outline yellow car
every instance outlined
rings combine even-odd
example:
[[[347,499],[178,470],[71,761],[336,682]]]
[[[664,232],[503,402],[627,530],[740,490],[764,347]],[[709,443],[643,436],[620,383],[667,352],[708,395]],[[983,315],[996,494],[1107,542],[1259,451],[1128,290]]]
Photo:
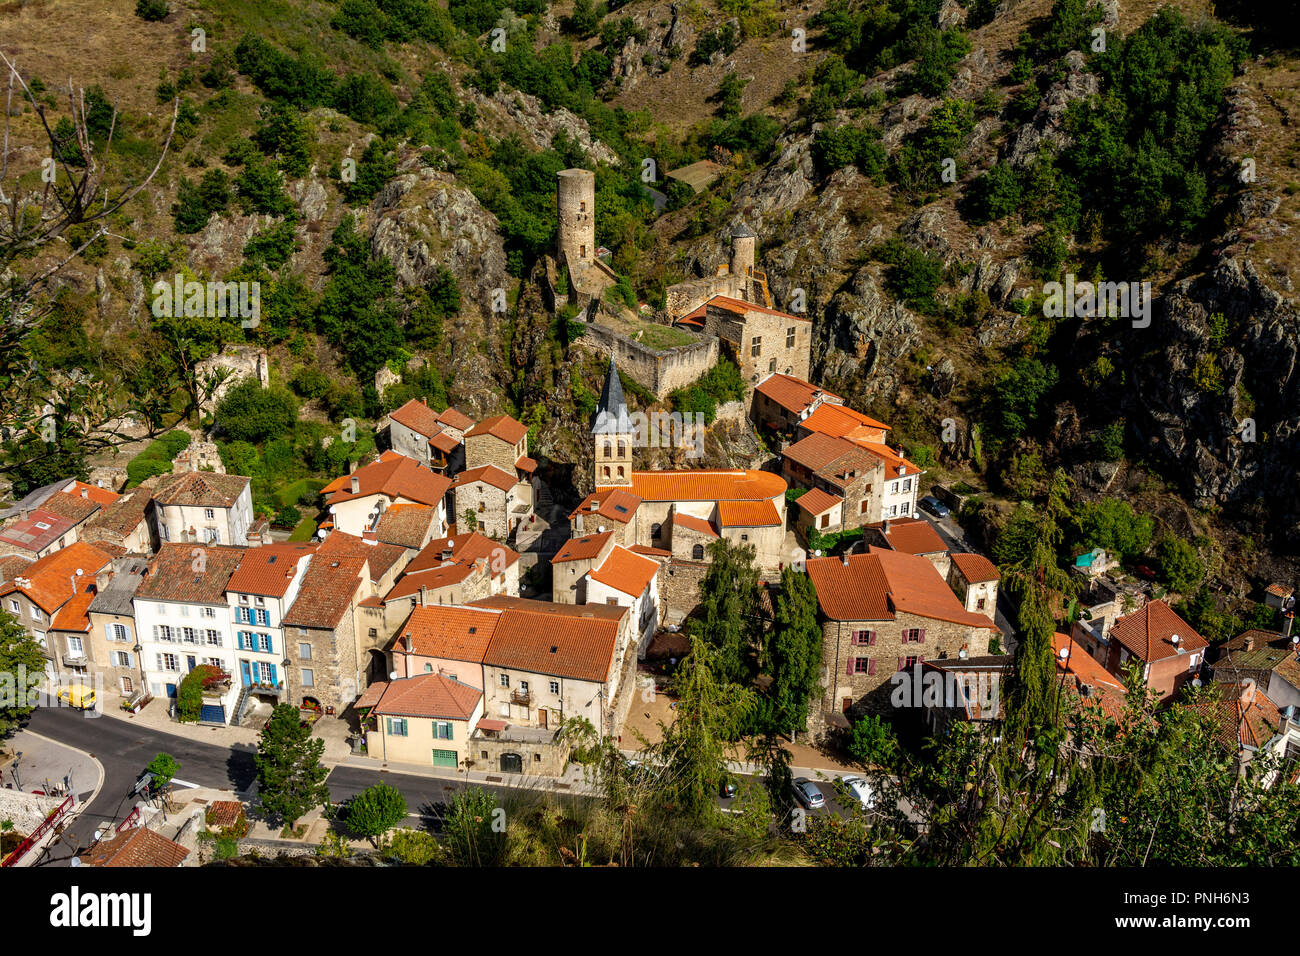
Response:
[[[94,709],[96,701],[96,694],[94,690],[84,685],[77,684],[58,690],[57,699],[75,709],[84,710]]]

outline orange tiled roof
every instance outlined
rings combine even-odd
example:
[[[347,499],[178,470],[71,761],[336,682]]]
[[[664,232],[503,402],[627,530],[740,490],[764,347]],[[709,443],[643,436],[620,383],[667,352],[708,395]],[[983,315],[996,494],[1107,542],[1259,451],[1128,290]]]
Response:
[[[737,314],[744,314],[748,312],[758,312],[811,323],[810,315],[796,315],[755,303],[750,302],[723,295],[715,295],[708,300],[706,305],[715,306]]]
[[[482,482],[504,491],[509,491],[518,483],[516,477],[493,465],[485,465],[464,471],[457,475],[451,483],[452,487],[458,488],[471,483]]]
[[[89,497],[84,497],[60,491],[48,497],[41,506],[43,510],[48,511],[69,519],[76,523],[83,521],[100,510],[101,506],[99,502]]]
[[[892,549],[914,555],[921,555],[947,551],[948,547],[930,524],[922,518],[889,519],[887,531],[882,521],[882,533]]]
[[[886,445],[878,443],[862,441],[854,442],[884,462],[886,479],[891,479],[908,476],[916,476],[923,470]]]
[[[395,680],[389,683],[374,709],[375,714],[465,720],[472,717],[482,698],[482,692],[478,689],[442,674],[432,673]]]
[[[385,543],[372,536],[360,537],[339,531],[332,531],[318,547],[318,555],[324,559],[336,558],[342,556],[363,558],[367,561],[370,579],[378,582],[399,561],[405,558],[408,549],[400,545]]]
[[[612,536],[612,530],[599,533],[586,535],[582,537],[569,539],[552,559],[552,564],[576,560],[584,560],[596,557],[610,540]]]
[[[526,436],[528,431],[527,427],[509,415],[499,415],[481,421],[466,433],[466,437],[488,434],[512,445],[517,443]]]
[[[113,491],[83,482],[75,480],[61,491],[76,497],[85,497],[104,508],[118,500],[121,496]]]
[[[718,530],[707,520],[677,511],[672,518],[674,526],[680,526],[715,538],[720,537]]]
[[[624,490],[616,488],[609,488],[589,494],[583,501],[569,516],[571,520],[579,515],[597,515],[624,524],[631,520],[642,501],[639,497]]]
[[[390,413],[390,419],[407,427],[426,437],[432,437],[442,430],[442,426],[438,419],[438,415],[427,404],[421,400],[413,398],[400,408]]]
[[[519,558],[519,553],[477,532],[431,540],[406,566],[405,573],[409,574],[443,565],[447,560],[472,564],[477,558],[487,558],[495,573],[514,564]],[[443,553],[450,551],[450,558],[444,558]]]
[[[1086,700],[1093,700],[1113,717],[1119,717],[1124,709],[1125,688],[1122,683],[1089,654],[1087,650],[1068,635],[1058,632],[1053,635],[1054,658],[1058,674],[1075,678],[1074,690],[1079,691],[1083,685],[1088,685],[1091,689]],[[1070,652],[1063,662],[1059,652],[1067,647]]]
[[[844,401],[840,396],[801,379],[780,373],[775,373],[770,375],[756,386],[756,391],[791,412],[799,413],[808,407],[814,399],[820,397],[837,402]]]
[[[1134,655],[1148,663],[1163,660],[1184,652],[1188,653],[1207,647],[1209,643],[1162,600],[1153,600],[1132,614],[1117,618],[1109,633]],[[1180,638],[1176,646],[1171,639],[1175,634]]]
[[[146,827],[135,827],[95,844],[80,855],[84,865],[100,867],[135,867],[172,868],[179,867],[189,855],[189,850]]]
[[[818,488],[813,488],[798,498],[795,503],[813,516],[818,516],[838,505],[843,505],[843,497],[834,496]]]
[[[474,602],[473,607],[500,607],[503,611],[484,658],[483,664],[553,676],[602,683],[606,681],[614,664],[614,653],[621,621],[629,608],[606,605],[568,605],[497,596]]]
[[[48,614],[52,614],[74,594],[73,580],[78,569],[86,576],[92,576],[112,561],[111,556],[95,546],[79,541],[35,561],[17,573],[14,579],[0,586],[0,595],[21,591],[34,603]],[[17,584],[19,580],[26,582],[22,587]]]
[[[321,492],[329,505],[382,493],[389,498],[402,498],[436,507],[452,483],[449,479],[435,473],[415,460],[388,450],[377,460],[331,482]],[[359,491],[355,493],[351,491],[353,478],[358,479]]]
[[[243,558],[247,548],[172,542],[163,544],[153,559],[136,593],[137,598],[196,604],[221,605],[226,603],[225,591],[231,576]]]
[[[1257,749],[1272,739],[1281,723],[1281,717],[1278,706],[1256,685],[1234,682],[1215,683],[1195,697],[1187,706],[1211,718],[1217,725],[1216,740],[1233,753],[1244,748]]]
[[[414,655],[481,663],[500,617],[500,611],[455,605],[415,606],[399,630],[396,648]]]
[[[65,603],[51,619],[51,630],[85,632],[91,628],[87,610],[97,594],[92,580],[84,585],[81,591]]]
[[[199,506],[228,508],[233,506],[252,480],[248,477],[208,472],[188,472],[180,474],[161,476],[153,490],[153,499],[164,505]]]
[[[444,431],[432,436],[429,440],[429,444],[441,452],[445,455],[450,455],[461,443],[452,435]]]
[[[865,554],[808,559],[806,568],[815,587],[822,612],[831,620],[852,621],[894,620],[899,612],[980,628],[993,628],[993,622],[986,616],[966,611],[930,561],[923,557],[873,547]]]
[[[631,492],[646,501],[662,502],[683,501],[757,500],[776,498],[785,492],[787,485],[780,476],[767,472],[752,470],[691,470],[687,471],[633,471],[631,479]]]
[[[889,431],[889,426],[844,405],[824,403],[798,425],[814,433],[828,434],[832,437],[864,437],[867,432]]]
[[[438,415],[438,421],[445,426],[463,432],[475,426],[474,420],[454,407],[450,406]]]
[[[658,563],[648,558],[640,556],[621,546],[615,546],[601,565],[588,573],[591,578],[632,597],[639,597],[644,591],[659,569]]]
[[[151,489],[141,486],[120,497],[114,502],[103,506],[101,511],[93,516],[87,524],[87,531],[98,529],[125,537],[136,529],[146,518],[146,510],[152,496]]]
[[[954,553],[950,555],[952,562],[967,582],[972,584],[990,581],[1000,581],[1000,574],[996,567],[989,559],[982,555],[971,553]]]
[[[533,458],[526,456],[522,456],[515,462],[515,468],[529,474],[533,473],[538,468],[538,462]]]
[[[719,522],[722,527],[753,527],[779,525],[783,522],[775,506],[770,500],[756,501],[731,501],[723,500],[718,503]]]
[[[296,571],[298,562],[304,556],[313,554],[320,546],[315,543],[277,543],[247,549],[226,585],[226,590],[233,592],[278,597],[284,596]]]
[[[387,508],[374,525],[374,538],[384,543],[396,545],[406,548],[420,548],[423,544],[426,536],[437,520],[437,512],[434,507],[426,505],[411,505],[397,504]]]
[[[333,629],[350,609],[362,585],[362,573],[367,565],[365,556],[328,551],[322,546],[312,558],[305,573],[297,596],[285,615],[282,624],[287,626]],[[333,532],[326,542],[341,533]]]

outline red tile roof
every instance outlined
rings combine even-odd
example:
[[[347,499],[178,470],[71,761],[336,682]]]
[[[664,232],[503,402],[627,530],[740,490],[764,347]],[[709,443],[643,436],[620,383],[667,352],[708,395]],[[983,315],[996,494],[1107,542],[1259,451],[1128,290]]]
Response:
[[[399,630],[396,649],[415,655],[481,663],[501,616],[501,612],[483,608],[452,605],[433,605],[414,608]]]
[[[464,471],[457,475],[451,483],[452,487],[458,488],[473,483],[482,482],[507,492],[514,487],[518,482],[516,477],[493,465],[485,465]]]
[[[756,501],[731,501],[723,500],[718,503],[719,523],[722,527],[754,527],[780,525],[783,521],[775,506],[770,500]]]
[[[601,552],[612,537],[613,531],[607,531],[588,535],[582,537],[569,539],[552,559],[552,564],[576,560],[587,560],[595,557]]]
[[[642,499],[624,490],[615,488],[608,488],[588,495],[578,507],[569,516],[571,520],[579,515],[599,515],[610,520],[625,524],[632,519],[641,503]]]
[[[864,450],[852,442],[820,433],[814,433],[787,448],[783,454],[788,459],[841,486],[851,480],[854,475],[861,475],[876,469],[876,463]]]
[[[1208,646],[1208,642],[1162,600],[1153,600],[1132,614],[1117,618],[1109,633],[1134,655],[1148,663],[1163,660],[1181,653],[1190,653]],[[1176,645],[1171,639],[1175,635],[1180,638]]]
[[[482,692],[476,688],[441,674],[433,673],[395,680],[389,683],[374,710],[375,714],[458,720],[470,720],[482,699]]]
[[[908,476],[915,476],[921,473],[921,469],[886,445],[872,442],[858,441],[857,444],[884,462],[886,479],[891,479]]]
[[[900,518],[887,521],[887,531],[883,522],[881,526],[883,535],[893,550],[915,555],[929,554],[948,551],[947,546],[928,521],[922,518]]]
[[[993,628],[993,622],[986,616],[966,611],[930,561],[923,557],[873,547],[865,554],[809,559],[805,567],[815,587],[822,612],[831,620],[852,621],[894,620],[899,612],[980,628]]]
[[[400,546],[404,548],[417,549],[422,547],[428,534],[436,526],[438,515],[436,508],[426,505],[404,505],[399,504],[389,507],[380,517],[374,527],[374,537],[384,543]]]
[[[718,307],[737,314],[744,314],[748,312],[758,312],[811,323],[810,315],[796,315],[758,304],[722,295],[712,296],[705,305]]]
[[[630,609],[608,605],[565,605],[496,596],[475,602],[472,606],[501,608],[503,612],[484,658],[484,664],[545,675],[601,683],[606,681],[615,665],[614,654],[621,620]]]
[[[438,419],[438,415],[427,404],[421,400],[413,398],[401,407],[390,414],[390,419],[399,423],[413,430],[427,438],[435,435],[442,430],[442,426]]]
[[[441,566],[447,561],[471,564],[478,558],[487,558],[493,573],[499,573],[519,560],[519,553],[481,534],[475,532],[431,540],[405,567],[406,574]],[[444,552],[450,552],[450,558],[443,558]]]
[[[821,515],[837,505],[843,505],[843,497],[834,496],[818,488],[813,488],[798,498],[795,503],[813,516]]]
[[[65,603],[51,619],[51,630],[77,632],[87,632],[91,628],[87,610],[97,594],[92,581],[85,584],[80,592]]]
[[[474,420],[454,407],[450,406],[438,415],[438,421],[445,426],[454,429],[463,433],[474,426]]]
[[[92,516],[86,527],[87,534],[93,529],[125,537],[135,530],[146,518],[147,507],[152,497],[152,490],[144,487],[138,487],[118,498],[115,502],[104,506],[100,512]]]
[[[1232,753],[1244,748],[1257,749],[1269,742],[1275,735],[1281,723],[1281,715],[1277,706],[1255,683],[1217,682],[1193,698],[1187,706],[1208,717],[1216,726],[1215,739]]]
[[[172,542],[163,544],[153,559],[136,593],[137,598],[195,604],[222,605],[227,603],[225,592],[229,581],[247,549],[240,547],[222,546]]]
[[[663,502],[686,501],[752,500],[772,499],[784,494],[787,485],[779,475],[757,470],[691,470],[687,471],[637,471],[632,473],[630,491],[645,501]]]
[[[499,415],[481,421],[464,434],[468,437],[489,434],[512,445],[516,444],[526,436],[528,431],[527,427],[509,415]]]
[[[252,480],[248,477],[210,472],[186,472],[186,473],[161,476],[153,490],[153,499],[164,505],[196,506],[229,508],[233,506]]]
[[[298,562],[302,557],[314,554],[320,545],[313,543],[277,543],[247,549],[238,565],[227,583],[226,588],[230,592],[279,597],[284,596],[296,571]]]
[[[25,568],[18,571],[13,579],[0,586],[0,596],[19,590],[47,614],[52,614],[75,594],[73,582],[77,570],[81,570],[84,576],[92,577],[112,561],[111,556],[95,546],[78,541],[33,562]]]
[[[449,455],[462,443],[452,435],[446,432],[440,432],[429,439],[429,444],[446,455]]]
[[[982,555],[971,553],[952,553],[950,557],[952,562],[966,581],[971,584],[1000,580],[1000,574],[995,566],[989,559]]]
[[[600,566],[589,572],[589,577],[605,585],[635,598],[643,594],[659,569],[659,563],[620,546],[615,546]]]
[[[26,519],[12,523],[0,530],[0,544],[6,544],[36,553],[40,552],[76,526],[76,521],[40,507],[31,511]]]
[[[367,561],[363,556],[326,552],[322,546],[313,557],[304,576],[297,596],[285,615],[282,623],[287,626],[333,629],[350,609],[362,585],[362,573]],[[332,532],[330,539],[342,533]]]
[[[96,844],[81,853],[80,858],[84,865],[100,867],[135,867],[172,868],[179,867],[189,855],[189,850],[146,827],[134,827]]]
[[[1094,701],[1112,717],[1118,718],[1124,711],[1125,688],[1120,680],[1106,670],[1104,666],[1092,657],[1084,647],[1076,642],[1068,635],[1058,632],[1052,637],[1057,675],[1066,675],[1074,678],[1074,689],[1080,693],[1083,685],[1089,686],[1088,696],[1084,700]],[[1060,655],[1061,649],[1069,649],[1068,657],[1063,661]]]
[[[388,450],[377,460],[331,482],[321,491],[329,505],[372,495],[381,494],[393,499],[401,498],[436,507],[452,483],[449,479],[435,473],[415,460]],[[358,479],[359,491],[352,493],[352,478]]]
[[[801,379],[780,373],[774,373],[758,384],[755,390],[777,404],[791,412],[800,413],[810,405],[815,398],[821,397],[841,403],[842,398],[834,393]]]
[[[673,524],[714,538],[720,537],[718,530],[707,520],[686,513],[676,512],[672,518]]]
[[[824,403],[798,425],[803,428],[815,433],[827,434],[832,437],[858,437],[870,432],[891,430],[887,425],[846,406],[836,404]]]
[[[339,531],[332,531],[318,547],[318,555],[324,559],[343,556],[364,558],[367,562],[371,581],[380,581],[393,566],[404,559],[408,549],[403,546],[381,542],[372,536],[359,537]]]
[[[57,514],[76,523],[80,523],[99,511],[101,507],[99,502],[89,497],[83,497],[65,492],[57,492],[45,500],[41,506],[43,510]]]
[[[83,482],[75,480],[62,490],[65,493],[78,497],[85,497],[104,508],[118,500],[121,496],[113,491]]]

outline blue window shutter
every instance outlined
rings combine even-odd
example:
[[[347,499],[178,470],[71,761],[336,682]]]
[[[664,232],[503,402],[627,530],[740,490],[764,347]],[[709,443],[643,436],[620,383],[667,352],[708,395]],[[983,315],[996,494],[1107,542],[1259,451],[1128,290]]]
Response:
[[[271,663],[270,668],[271,684],[274,685],[278,684],[277,670],[276,665],[272,664]]]

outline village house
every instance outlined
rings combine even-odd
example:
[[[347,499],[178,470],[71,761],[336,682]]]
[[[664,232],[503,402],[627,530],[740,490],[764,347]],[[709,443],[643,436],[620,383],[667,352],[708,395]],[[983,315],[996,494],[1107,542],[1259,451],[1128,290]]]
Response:
[[[77,580],[78,591],[52,617],[47,635],[47,647],[51,653],[61,687],[73,683],[87,684],[91,673],[90,640],[91,625],[88,614],[89,607],[96,595],[95,575],[83,576]]]
[[[412,557],[443,532],[438,509],[427,505],[407,504],[396,504],[387,508],[374,525],[373,537],[382,543],[399,546],[408,550]]]
[[[354,701],[362,690],[362,662],[358,656],[357,617],[359,603],[368,596],[370,572],[366,556],[359,553],[325,553],[322,547],[312,558],[303,577],[297,596],[282,619],[285,639],[296,650],[284,672],[302,696],[304,703],[314,703],[328,710],[341,710]]]
[[[107,693],[129,701],[146,690],[136,650],[137,632],[134,611],[134,598],[148,568],[149,560],[137,554],[116,558],[96,575],[96,594],[88,609],[89,625],[89,655],[94,673],[100,677],[102,686]]]
[[[205,544],[247,546],[247,533],[253,522],[251,479],[247,477],[200,472],[188,472],[164,476],[159,479],[152,492],[153,520],[159,542],[192,542]]]
[[[1283,772],[1293,783],[1297,775],[1297,763],[1300,759],[1300,724],[1294,704],[1282,708],[1266,694],[1261,686],[1251,681],[1216,681],[1180,705],[1189,708],[1207,719],[1214,733],[1215,742],[1234,757],[1237,773],[1244,774],[1252,762],[1269,756],[1280,763],[1268,772],[1263,784],[1270,787]]]
[[[36,508],[0,529],[0,553],[25,557],[32,560],[43,558],[74,542],[76,538],[77,523],[73,520],[42,508]]]
[[[1172,699],[1185,683],[1195,679],[1203,663],[1208,642],[1162,600],[1149,601],[1134,613],[1119,617],[1105,630],[1075,626],[1072,637],[1113,675],[1122,677],[1126,667],[1132,664],[1138,666],[1149,689],[1160,694],[1167,700]]]
[[[1005,675],[1013,659],[1012,655],[990,655],[978,657],[964,657],[960,654],[955,658],[925,660],[915,665],[900,684],[891,688],[891,702],[896,702],[898,707],[920,713],[929,734],[943,736],[954,722],[972,723],[984,727],[993,726],[1005,716],[1005,701],[1002,695]]]
[[[79,600],[101,570],[111,565],[112,558],[108,553],[83,542],[76,542],[34,561],[0,587],[0,607],[13,616],[44,649],[46,660],[45,677],[57,681],[59,672],[66,667],[84,667],[85,645],[78,652],[65,644],[56,650],[48,636],[57,615],[70,601]],[[66,654],[75,663],[67,663],[62,657]]]
[[[447,529],[446,494],[452,482],[444,476],[437,474],[416,460],[393,451],[386,451],[376,460],[330,482],[321,491],[331,517],[321,526],[326,530],[335,529],[357,537],[373,530],[387,510],[395,504],[414,504],[427,506],[435,510],[437,517],[437,535],[444,535]]]
[[[552,559],[552,601],[556,603],[573,604],[586,604],[586,588],[587,574],[607,557],[615,546],[613,531],[568,539]]]
[[[792,433],[797,426],[825,403],[842,406],[844,400],[838,395],[797,377],[774,372],[762,378],[755,388],[750,416],[755,423],[779,433]]]
[[[374,699],[370,712],[370,730],[367,735],[367,754],[377,759],[452,769],[464,766],[469,750],[471,733],[483,716],[482,690],[435,671],[372,685],[358,703],[359,708]]]
[[[461,604],[498,594],[517,596],[519,592],[519,553],[480,534],[463,534],[430,542],[407,566],[405,571],[383,596],[384,617],[387,633],[392,633],[404,623],[413,608],[426,605]]]
[[[422,463],[437,473],[450,477],[463,469],[465,460],[464,435],[474,424],[472,419],[452,407],[440,412],[434,412],[423,400],[413,399],[390,414],[390,443],[393,451]]]
[[[578,536],[610,530],[616,543],[629,546],[635,543],[635,515],[642,501],[638,496],[619,488],[609,488],[589,494],[569,516],[573,532]]]
[[[1000,574],[990,560],[982,555],[970,553],[951,553],[947,582],[967,611],[983,614],[991,618],[995,617]]]
[[[921,517],[910,518],[886,519],[879,523],[866,526],[864,539],[869,547],[873,545],[896,551],[925,557],[933,563],[942,577],[949,576],[951,561],[947,545],[927,520]]]
[[[810,372],[811,339],[811,323],[808,315],[795,315],[760,304],[726,296],[714,296],[705,305],[703,333],[718,338],[725,353],[736,362],[746,386],[744,401],[748,405],[759,380],[775,372],[805,380]]]
[[[782,453],[782,474],[791,487],[822,491],[824,495],[813,496],[800,506],[804,513],[797,522],[802,528],[815,527],[820,533],[848,530],[894,518],[907,518],[916,514],[916,501],[919,495],[921,470],[884,444],[851,439],[821,432],[811,432]],[[822,406],[821,412],[832,406]]]
[[[990,639],[1000,634],[987,616],[966,611],[930,561],[922,557],[871,547],[868,553],[809,559],[806,568],[817,594],[823,633],[823,693],[820,709],[810,716],[810,730],[822,730],[833,713],[847,714],[851,720],[865,713],[886,714],[891,710],[891,678],[924,660],[988,657]]]
[[[400,677],[440,673],[479,689],[483,690],[483,661],[496,626],[501,618],[501,610],[469,606],[419,605],[412,609],[396,638],[392,649],[393,671]]]
[[[521,482],[517,475],[505,471],[493,465],[484,465],[462,471],[452,482],[457,529],[475,531],[501,541],[507,541],[522,522],[532,517],[531,494],[520,494],[525,489],[532,490],[528,482]]]
[[[107,837],[81,852],[78,858],[82,865],[94,867],[122,867],[177,868],[183,866],[190,855],[190,851],[176,842],[165,837],[146,826],[133,826]]]
[[[153,697],[174,699],[181,679],[200,664],[212,666],[225,675],[235,674],[235,648],[230,607],[226,595],[227,582],[244,557],[245,549],[231,546],[172,543],[164,543],[152,560],[132,599],[142,674],[148,691]],[[241,689],[233,680],[205,696],[201,720],[223,724],[231,722]]]
[[[616,544],[598,565],[586,573],[583,603],[627,607],[631,609],[630,620],[636,635],[638,657],[643,658],[660,620],[659,588],[658,577],[661,565],[657,561]]]
[[[1300,641],[1281,633],[1254,629],[1250,629],[1230,639],[1211,652],[1218,654],[1212,662],[1213,680],[1234,682],[1253,681],[1279,709],[1291,706],[1300,707]]]
[[[81,530],[81,540],[97,544],[103,543],[120,547],[128,554],[146,555],[152,553],[156,546],[148,517],[153,488],[140,486],[122,495],[112,502],[103,506],[89,520]]]

